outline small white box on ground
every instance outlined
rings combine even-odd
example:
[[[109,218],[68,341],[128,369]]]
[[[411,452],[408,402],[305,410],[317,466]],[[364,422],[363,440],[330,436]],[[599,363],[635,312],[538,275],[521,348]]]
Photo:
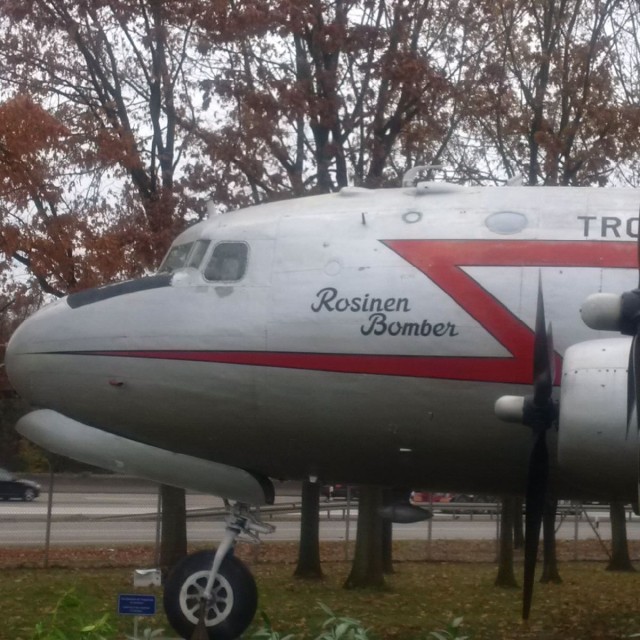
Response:
[[[154,568],[150,569],[138,569],[134,570],[133,579],[134,588],[135,587],[161,586],[161,569]]]

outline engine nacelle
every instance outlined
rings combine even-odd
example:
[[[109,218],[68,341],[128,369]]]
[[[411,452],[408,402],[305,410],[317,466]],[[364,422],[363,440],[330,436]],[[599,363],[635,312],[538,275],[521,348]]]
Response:
[[[590,498],[601,497],[607,500],[617,499],[638,504],[638,452],[639,442],[635,411],[627,424],[627,373],[631,340],[621,337],[580,343],[568,348],[564,359],[561,391],[558,442],[558,458],[559,482],[562,492],[572,496]]]

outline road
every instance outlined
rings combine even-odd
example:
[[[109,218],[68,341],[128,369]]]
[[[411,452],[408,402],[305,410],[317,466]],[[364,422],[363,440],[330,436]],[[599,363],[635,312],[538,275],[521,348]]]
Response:
[[[58,546],[79,545],[118,545],[156,542],[158,494],[137,485],[124,487],[115,485],[108,490],[97,491],[94,487],[73,491],[71,486],[54,492],[51,531],[51,543]],[[33,503],[0,502],[0,543],[3,547],[14,546],[40,546],[45,542],[48,494],[45,492]],[[450,514],[436,513],[432,521],[408,525],[394,525],[395,540],[460,539],[491,539],[496,537],[497,524],[495,519],[487,515],[455,518]],[[190,515],[188,522],[188,537],[191,542],[215,542],[221,538],[224,524],[220,516],[197,517],[202,510],[222,509],[222,501],[214,497],[200,494],[187,494],[187,505]],[[337,540],[354,539],[356,531],[355,508],[351,508],[349,520],[344,508],[330,512],[325,504],[321,512],[320,536],[324,540]],[[276,530],[267,540],[297,540],[299,535],[299,516],[295,512],[281,513],[264,516],[275,524]],[[559,539],[574,539],[575,531],[574,516],[567,516],[558,532]],[[605,539],[610,538],[610,528],[604,512],[590,512],[592,519],[599,519],[598,534]],[[277,503],[283,510],[298,499],[294,490],[278,496]],[[628,522],[628,539],[640,539],[640,518],[634,518]],[[595,538],[594,531],[584,519],[578,522],[578,538]]]

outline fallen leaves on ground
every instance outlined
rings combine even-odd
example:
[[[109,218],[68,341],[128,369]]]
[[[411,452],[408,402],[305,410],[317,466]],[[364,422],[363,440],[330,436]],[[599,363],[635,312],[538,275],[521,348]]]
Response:
[[[113,547],[100,547],[88,546],[70,547],[52,546],[48,552],[48,563],[50,567],[82,567],[93,568],[154,566],[157,561],[156,549],[151,545],[125,545]],[[471,541],[455,540],[435,540],[431,541],[403,541],[394,543],[394,563],[411,562],[490,563],[495,561],[497,552],[496,542],[492,540]],[[249,565],[274,563],[295,564],[297,560],[298,542],[272,542],[266,541],[259,545],[241,543],[237,546],[236,554]],[[560,562],[577,561],[607,562],[608,558],[605,547],[598,540],[558,541],[558,555]],[[15,547],[0,548],[0,568],[34,568],[43,566],[47,555],[43,547]],[[322,542],[321,547],[321,558],[323,563],[343,562],[353,556],[353,542],[347,547],[345,542]],[[640,560],[640,541],[629,541],[629,549],[632,559]],[[516,559],[521,558],[521,551],[516,551]]]

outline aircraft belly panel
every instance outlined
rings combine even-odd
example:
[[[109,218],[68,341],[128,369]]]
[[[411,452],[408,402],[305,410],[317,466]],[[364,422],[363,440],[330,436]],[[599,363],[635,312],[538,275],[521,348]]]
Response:
[[[345,481],[396,484],[403,481],[414,487],[420,486],[467,487],[479,484],[495,488],[516,487],[524,477],[520,472],[526,465],[529,435],[525,430],[506,428],[495,420],[478,421],[474,403],[489,404],[491,388],[477,388],[471,394],[456,382],[372,376],[276,370],[270,375],[264,391],[269,400],[262,405],[269,411],[271,424],[290,424],[283,460],[306,459],[310,465],[310,472],[326,478]],[[514,451],[522,453],[522,468],[514,455]],[[461,452],[460,442],[469,443]]]
[[[92,359],[94,366],[81,374],[76,355],[50,357],[61,385],[60,407],[73,406],[67,415],[77,421],[167,449],[279,478],[303,478],[313,474],[330,481],[405,483],[415,488],[437,485],[447,488],[483,487],[484,491],[521,491],[530,437],[527,429],[502,424],[494,418],[479,420],[478,415],[491,416],[492,399],[505,391],[493,384],[471,390],[457,382],[304,371],[245,366],[123,358]]]

